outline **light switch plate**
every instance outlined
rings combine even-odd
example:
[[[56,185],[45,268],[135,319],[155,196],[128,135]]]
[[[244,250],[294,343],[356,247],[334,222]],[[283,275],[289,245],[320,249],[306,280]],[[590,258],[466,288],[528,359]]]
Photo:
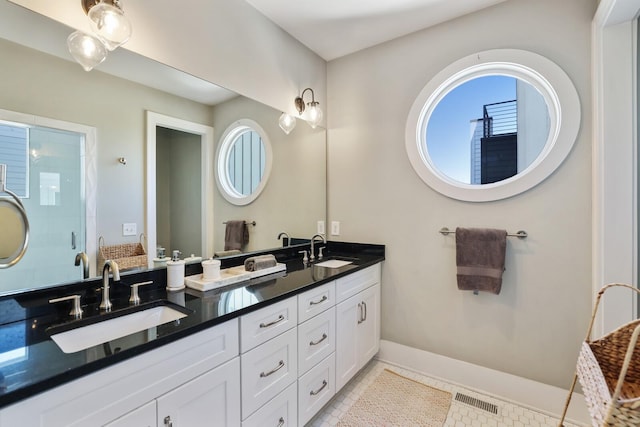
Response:
[[[341,235],[340,234],[340,222],[338,221],[332,221],[331,224],[331,234],[335,236]]]
[[[125,236],[135,236],[137,233],[137,224],[135,223],[123,223],[122,228],[122,235]]]
[[[322,221],[317,221],[317,233],[320,234],[325,234],[325,222],[321,220]]]

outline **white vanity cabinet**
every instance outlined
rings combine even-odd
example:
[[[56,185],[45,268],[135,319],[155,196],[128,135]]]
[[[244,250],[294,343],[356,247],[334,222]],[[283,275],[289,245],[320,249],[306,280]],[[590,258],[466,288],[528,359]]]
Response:
[[[209,403],[214,395],[216,399],[223,395],[224,409],[229,415],[230,425],[240,425],[240,403],[238,358],[239,348],[238,319],[233,319],[98,371],[9,406],[0,410],[0,426],[34,426],[42,427],[101,426],[113,422],[115,426],[163,426],[163,420],[158,419],[165,407],[174,412],[177,406],[165,406],[170,403],[182,408],[173,413],[184,414],[187,405],[197,404],[205,420],[213,419],[208,415],[213,405]],[[180,397],[187,394],[194,398],[193,402],[181,401]],[[195,400],[203,396],[208,403],[201,404]],[[152,407],[157,406],[158,411],[149,416]]]
[[[295,296],[250,313],[240,318],[241,366],[242,419],[246,420],[255,412],[296,381],[298,372],[297,363],[297,300]],[[270,403],[269,408],[263,408],[263,412],[268,413],[272,408]]]
[[[343,297],[336,306],[336,382],[338,391],[379,351],[380,331],[380,264],[376,265],[344,278],[345,289],[341,289],[341,279],[338,280],[336,286],[338,295]]]
[[[0,427],[24,425],[44,427],[93,426],[121,427],[278,426],[303,426],[378,352],[380,337],[380,263],[248,313],[237,318],[185,337],[14,404],[0,410]]]
[[[237,380],[240,373],[238,357],[190,381],[143,406],[106,425],[105,427],[172,427],[185,426],[194,427],[217,426],[221,427],[230,426],[236,426],[240,424],[240,386]]]

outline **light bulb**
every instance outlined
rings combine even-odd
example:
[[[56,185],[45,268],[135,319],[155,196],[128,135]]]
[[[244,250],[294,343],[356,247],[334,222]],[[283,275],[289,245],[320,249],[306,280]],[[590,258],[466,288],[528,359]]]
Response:
[[[69,51],[77,62],[83,67],[85,71],[89,71],[99,64],[104,61],[108,53],[102,41],[92,36],[81,31],[76,31],[67,38],[67,43]]]
[[[112,51],[128,41],[132,33],[132,28],[130,23],[120,8],[111,5],[103,2],[100,2],[89,10],[88,15],[92,29],[104,43],[108,49]]]
[[[280,117],[279,120],[279,125],[282,130],[288,135],[295,127],[296,125],[296,121],[295,117],[292,116],[285,112],[283,112]]]
[[[321,123],[323,116],[323,112],[318,106],[318,102],[309,103],[308,114],[308,121],[311,127],[314,129]]]

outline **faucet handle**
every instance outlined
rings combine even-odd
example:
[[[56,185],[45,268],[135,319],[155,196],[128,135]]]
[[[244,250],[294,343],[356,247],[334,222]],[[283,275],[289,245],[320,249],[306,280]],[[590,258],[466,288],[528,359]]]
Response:
[[[138,293],[138,287],[146,285],[151,284],[154,282],[152,281],[145,281],[147,282],[143,282],[132,284],[131,287],[131,294],[129,299],[129,303],[134,305],[138,305],[140,303],[140,299]]]
[[[305,263],[309,262],[308,261],[307,252],[308,251],[304,250],[298,252],[303,254],[303,260],[301,260]]]
[[[319,260],[323,259],[323,250],[325,247],[323,246],[321,247],[319,247],[319,253],[317,259],[318,257],[318,261]]]
[[[81,296],[78,294],[68,296],[51,299],[50,298],[49,303],[55,303],[69,300],[73,300],[73,306],[69,314],[75,318],[78,319],[82,317],[83,310],[81,309],[80,300]]]

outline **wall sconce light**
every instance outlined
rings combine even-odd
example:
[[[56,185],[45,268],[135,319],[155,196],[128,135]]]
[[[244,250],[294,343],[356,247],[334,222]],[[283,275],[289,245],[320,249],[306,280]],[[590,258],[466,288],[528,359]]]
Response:
[[[287,135],[295,128],[296,124],[296,118],[293,116],[285,112],[283,112],[280,117],[279,120],[279,125],[280,127]]]
[[[112,51],[128,41],[132,32],[131,24],[124,14],[120,5],[120,0],[81,0],[82,6],[89,19],[92,30],[95,34],[93,35],[78,31],[71,34],[67,40],[68,48],[74,59],[88,72],[106,59],[108,51]]]
[[[310,91],[312,97],[311,102],[306,103],[309,107],[306,119],[309,123],[311,127],[315,129],[317,125],[321,123],[323,117],[323,113],[319,106],[319,102],[315,101],[314,93],[311,88],[306,88],[299,97],[296,97],[294,101],[297,110],[300,116],[305,112],[305,103],[303,98],[306,91]]]

